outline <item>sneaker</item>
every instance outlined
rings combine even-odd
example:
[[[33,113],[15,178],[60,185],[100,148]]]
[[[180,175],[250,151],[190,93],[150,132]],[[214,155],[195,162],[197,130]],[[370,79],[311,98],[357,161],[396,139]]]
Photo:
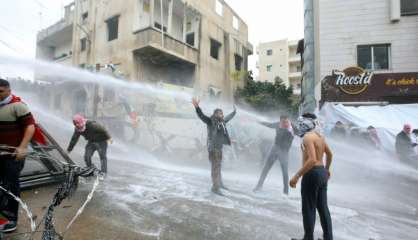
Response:
[[[7,221],[7,223],[6,223],[0,227],[1,229],[0,231],[4,233],[8,233],[13,232],[17,229],[17,222],[15,221]]]
[[[2,231],[5,225],[9,223],[9,221],[8,220],[4,218],[0,218],[0,231]]]
[[[258,186],[254,188],[253,191],[255,193],[260,192],[262,189],[262,187]]]
[[[224,195],[220,190],[219,188],[212,188],[211,192],[212,190],[212,194],[213,193],[220,196],[224,196]]]

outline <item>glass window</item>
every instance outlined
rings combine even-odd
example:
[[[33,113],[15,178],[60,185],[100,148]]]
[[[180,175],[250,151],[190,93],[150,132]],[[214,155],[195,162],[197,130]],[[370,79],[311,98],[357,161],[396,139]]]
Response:
[[[216,8],[215,6],[216,10],[216,13],[221,16],[223,16],[223,4],[220,0],[216,0]]]
[[[266,72],[271,72],[272,71],[272,67],[274,66],[271,65],[267,65],[266,70],[268,71]]]
[[[87,47],[87,40],[88,39],[84,38],[80,40],[81,46],[81,51],[85,51]]]
[[[359,66],[365,69],[372,70],[382,70],[390,68],[390,44],[381,44],[377,45],[363,45],[357,47],[357,61]]]
[[[401,15],[404,16],[418,15],[418,0],[401,0]]]
[[[210,41],[211,45],[210,53],[211,57],[218,60],[219,58],[219,52],[220,48],[222,45],[221,43],[215,40],[211,39]]]
[[[239,30],[239,19],[235,16],[233,16],[233,25],[234,29]]]
[[[272,49],[268,49],[266,53],[267,55],[268,56],[274,55],[273,54],[273,50]]]
[[[118,38],[118,28],[119,16],[118,16],[110,18],[106,21],[108,30],[108,41],[110,41],[114,40]]]

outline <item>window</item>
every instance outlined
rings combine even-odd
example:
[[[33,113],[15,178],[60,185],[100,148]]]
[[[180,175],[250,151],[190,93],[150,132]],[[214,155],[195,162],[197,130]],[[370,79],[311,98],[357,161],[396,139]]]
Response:
[[[84,38],[80,40],[81,44],[81,51],[85,51],[87,47],[87,38]]]
[[[82,69],[85,69],[86,68],[86,64],[84,63],[83,63],[78,66]]]
[[[273,54],[273,50],[272,49],[268,49],[266,53],[267,55],[268,56],[274,55]]]
[[[110,18],[106,21],[108,30],[108,41],[110,41],[114,40],[118,38],[118,28],[119,16],[118,16]]]
[[[241,53],[243,53],[242,49],[243,49],[241,46],[241,44],[238,40],[234,38],[235,54],[237,54],[241,56],[244,55]]]
[[[156,22],[154,24],[155,28],[159,29],[161,32],[161,27],[162,27],[160,23]],[[164,33],[165,32],[167,32],[167,28],[165,25],[163,28]]]
[[[88,16],[88,12],[86,12],[82,14],[82,24],[86,24],[87,22]]]
[[[418,15],[418,1],[416,0],[401,0],[401,15],[404,16]]]
[[[211,57],[218,60],[219,58],[219,52],[220,48],[222,45],[221,43],[215,40],[211,39],[210,42],[211,40],[211,46],[210,53]]]
[[[195,33],[190,33],[186,35],[186,43],[192,46],[195,46]]]
[[[223,5],[221,1],[220,0],[216,0],[216,7],[215,5],[216,12],[218,15],[223,16]]]
[[[143,12],[148,13],[150,12],[150,1],[148,0],[144,0],[143,3]]]
[[[274,66],[271,65],[267,65],[266,70],[268,71],[266,72],[271,72],[272,71],[272,67]]]
[[[380,70],[389,69],[390,65],[390,44],[381,44],[377,45],[362,45],[357,47],[357,60],[358,66],[368,70]]]
[[[239,30],[239,19],[235,16],[233,16],[233,28],[237,30]]]
[[[235,69],[236,71],[240,71],[242,70],[242,66],[243,58],[237,54],[235,54]]]

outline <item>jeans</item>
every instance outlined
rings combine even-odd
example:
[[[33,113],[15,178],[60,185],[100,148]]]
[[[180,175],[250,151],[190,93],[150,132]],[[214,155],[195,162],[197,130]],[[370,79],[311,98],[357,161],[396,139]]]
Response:
[[[212,189],[215,190],[219,190],[223,185],[221,172],[222,164],[222,150],[220,149],[214,149],[209,151],[209,159],[211,163],[211,169],[212,185],[213,183]]]
[[[316,210],[318,210],[319,215],[321,224],[323,231],[323,240],[333,240],[332,226],[332,222],[327,202],[327,190],[328,174],[326,169],[322,166],[318,166],[313,168],[303,176],[302,181],[301,196],[302,194],[302,210],[304,230],[305,232],[304,240],[314,240],[314,232],[316,216]]]
[[[261,188],[263,185],[268,173],[276,161],[279,160],[282,172],[283,180],[283,190],[285,194],[288,194],[289,190],[289,186],[288,184],[289,180],[288,169],[288,163],[289,155],[288,151],[280,149],[279,147],[275,146],[274,145],[272,149],[271,150],[267,160],[262,171],[261,175],[256,188]]]
[[[101,142],[88,142],[85,148],[85,153],[84,157],[87,167],[92,167],[92,157],[95,151],[97,151],[99,155],[101,163],[101,170],[103,173],[107,173],[107,148],[108,144],[106,140]]]
[[[20,198],[20,186],[19,177],[22,170],[25,162],[23,160],[17,161],[13,157],[9,159],[0,159],[0,183],[2,187],[8,190],[16,196]],[[0,211],[8,220],[13,221],[17,221],[18,217],[18,211],[19,205],[17,201],[10,196],[0,190]]]

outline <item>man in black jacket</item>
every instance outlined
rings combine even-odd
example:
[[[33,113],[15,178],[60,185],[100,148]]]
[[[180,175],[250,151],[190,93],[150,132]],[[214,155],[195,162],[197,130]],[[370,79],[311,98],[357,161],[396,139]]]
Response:
[[[257,191],[261,189],[266,178],[268,173],[277,159],[279,159],[282,171],[283,180],[284,192],[287,195],[289,191],[288,180],[289,182],[288,169],[288,165],[289,151],[292,144],[294,138],[293,131],[289,118],[286,116],[280,116],[280,122],[272,123],[260,122],[260,124],[270,128],[276,129],[276,135],[275,142],[271,150],[261,174],[260,178],[257,185],[253,191]]]
[[[405,124],[402,131],[396,136],[396,142],[395,144],[396,152],[400,160],[407,163],[411,163],[416,164],[418,161],[418,157],[415,152],[413,148],[417,145],[412,142],[411,135],[411,125],[407,124]]]
[[[235,116],[236,112],[235,106],[233,112],[224,118],[223,111],[220,109],[216,109],[211,117],[209,117],[204,114],[199,106],[200,101],[196,98],[192,98],[192,103],[196,109],[197,116],[207,125],[208,138],[207,136],[207,144],[209,155],[209,159],[211,163],[212,188],[212,192],[216,194],[223,195],[220,191],[221,188],[226,189],[223,183],[221,173],[222,159],[222,155],[223,145],[231,145],[231,141],[226,127],[226,124]]]
[[[101,163],[101,170],[103,173],[107,173],[107,151],[108,143],[112,143],[111,137],[107,130],[101,125],[99,123],[85,119],[82,115],[78,114],[73,117],[73,123],[75,127],[75,130],[68,147],[66,152],[70,153],[73,149],[79,140],[80,136],[83,136],[88,142],[85,148],[85,152],[84,157],[87,167],[92,167],[92,157],[95,151],[97,151],[99,155]]]

